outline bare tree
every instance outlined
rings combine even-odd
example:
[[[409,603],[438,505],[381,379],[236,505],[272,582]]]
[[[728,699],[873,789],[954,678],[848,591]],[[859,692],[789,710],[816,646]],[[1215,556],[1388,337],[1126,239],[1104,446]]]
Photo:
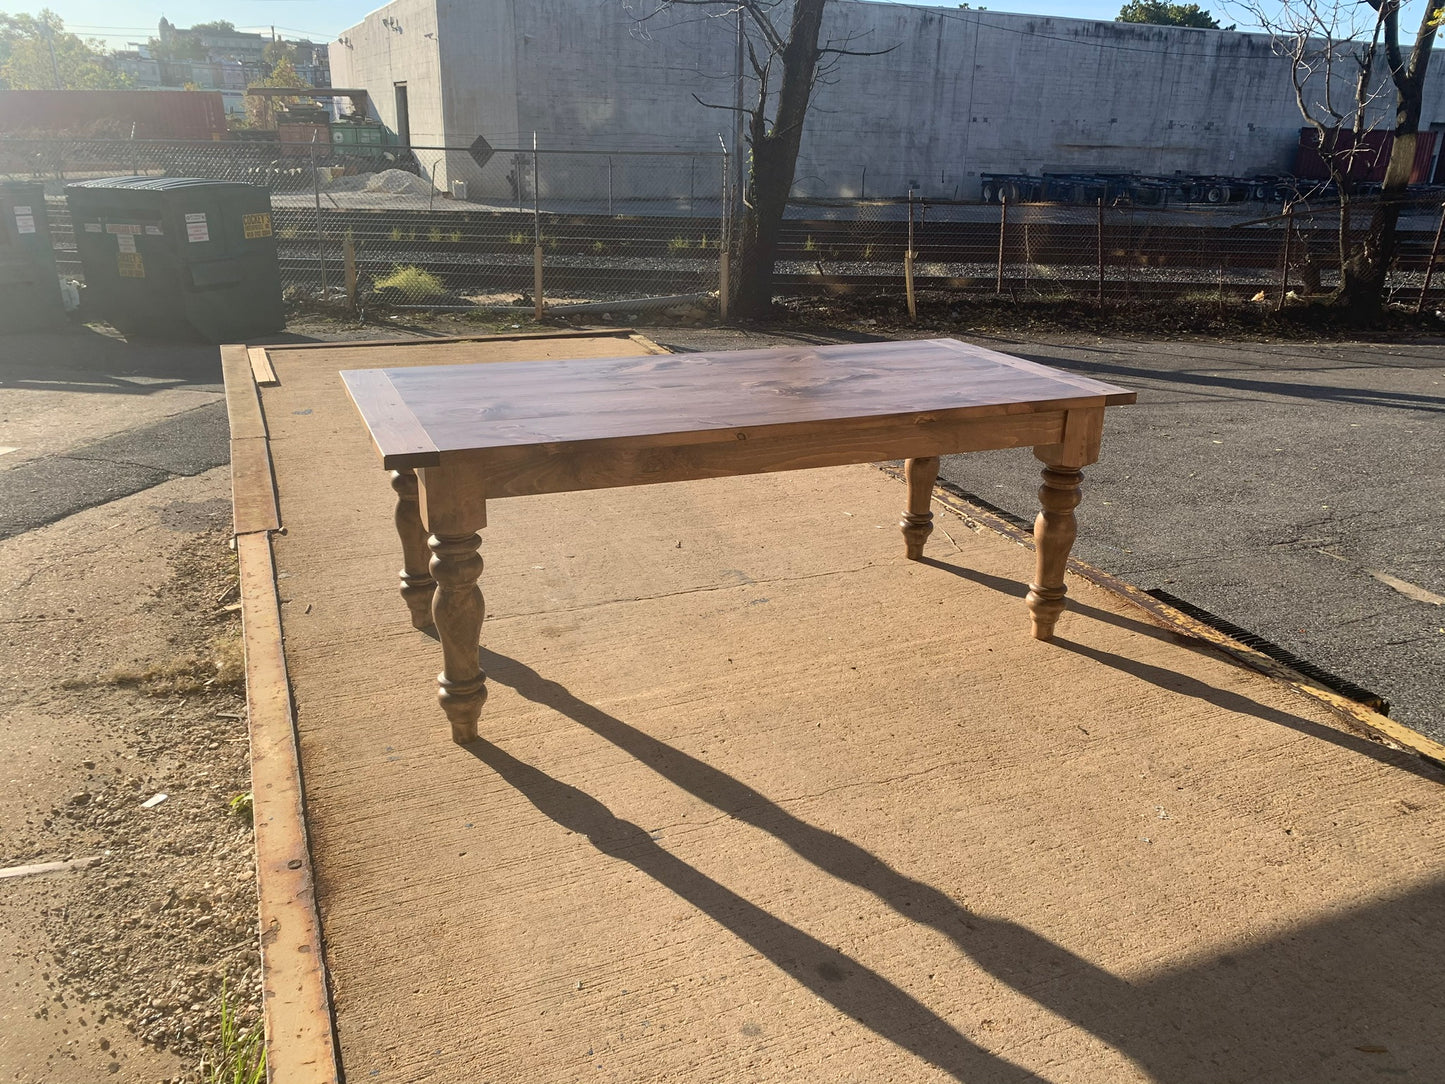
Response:
[[[1318,132],[1321,156],[1338,191],[1340,212],[1339,243],[1340,282],[1333,299],[1363,323],[1377,319],[1383,310],[1386,277],[1396,253],[1398,219],[1414,167],[1425,80],[1435,35],[1445,9],[1440,0],[1428,0],[1408,56],[1400,48],[1400,0],[1284,0],[1272,3],[1252,0],[1238,5],[1274,37],[1276,50],[1289,61],[1296,102],[1303,119]],[[1351,226],[1357,165],[1361,155],[1375,154],[1362,137],[1388,115],[1393,96],[1393,139],[1381,189],[1362,237],[1355,241]]]
[[[649,9],[638,17],[644,23],[679,8],[710,9],[713,16],[737,18],[754,93],[752,104],[725,105],[694,97],[703,106],[735,112],[741,109],[745,118],[744,135],[749,153],[738,261],[734,267],[733,314],[743,319],[765,317],[771,305],[779,232],[794,179],[805,120],[815,87],[829,78],[841,56],[879,56],[890,49],[868,51],[852,48],[852,39],[819,41],[827,0],[651,0]],[[785,34],[781,17],[788,17]]]

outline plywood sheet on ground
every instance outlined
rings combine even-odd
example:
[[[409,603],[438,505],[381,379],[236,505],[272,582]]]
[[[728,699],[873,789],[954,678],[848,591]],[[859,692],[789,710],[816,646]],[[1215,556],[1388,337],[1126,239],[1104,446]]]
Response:
[[[347,1079],[362,1081],[886,1081],[1226,1082],[1432,1079],[1445,1059],[1445,978],[1438,934],[1445,920],[1445,789],[1434,769],[1338,729],[1323,710],[1264,678],[1177,641],[1106,592],[1076,580],[1055,643],[1032,641],[1022,600],[1032,555],[942,515],[925,563],[907,563],[896,523],[903,487],[867,466],[493,503],[484,535],[485,661],[491,688],[476,746],[454,747],[433,694],[438,644],[410,627],[397,591],[391,491],[342,388],[326,351],[271,353],[281,384],[262,392],[286,533],[274,542],[337,1027]],[[589,352],[638,352],[624,340]]]

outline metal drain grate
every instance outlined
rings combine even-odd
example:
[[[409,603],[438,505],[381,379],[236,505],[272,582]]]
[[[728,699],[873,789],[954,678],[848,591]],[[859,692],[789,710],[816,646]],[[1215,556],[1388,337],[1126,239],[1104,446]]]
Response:
[[[1359,703],[1382,715],[1388,715],[1390,704],[1385,698],[1355,683],[1327,671],[1272,642],[1200,607],[1159,588],[1147,589],[1145,593],[1228,636],[1250,648],[1278,661],[1322,686]]]

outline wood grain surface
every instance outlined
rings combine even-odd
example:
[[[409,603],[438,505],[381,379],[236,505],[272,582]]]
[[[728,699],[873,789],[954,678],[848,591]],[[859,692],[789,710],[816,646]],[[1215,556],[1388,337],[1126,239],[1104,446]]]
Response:
[[[387,468],[436,465],[449,453],[620,440],[635,446],[660,447],[749,439],[748,430],[768,429],[773,437],[836,430],[840,423],[992,416],[996,413],[1134,402],[1134,392],[949,339],[810,347],[785,347],[718,353],[395,369],[383,373],[347,371],[342,375]],[[383,351],[372,347],[367,357],[379,360]],[[426,450],[421,434],[437,449]]]

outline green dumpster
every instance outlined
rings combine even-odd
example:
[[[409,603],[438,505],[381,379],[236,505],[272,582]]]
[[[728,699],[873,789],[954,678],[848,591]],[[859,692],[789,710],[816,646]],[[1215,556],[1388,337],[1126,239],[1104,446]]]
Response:
[[[42,185],[29,183],[0,183],[0,333],[47,330],[63,326],[66,320]]]
[[[158,337],[199,336],[211,342],[236,342],[281,330],[285,323],[269,193],[264,187],[237,182],[184,178],[117,177],[80,182],[65,189],[86,282],[84,305],[87,313],[104,319],[125,334]]]

